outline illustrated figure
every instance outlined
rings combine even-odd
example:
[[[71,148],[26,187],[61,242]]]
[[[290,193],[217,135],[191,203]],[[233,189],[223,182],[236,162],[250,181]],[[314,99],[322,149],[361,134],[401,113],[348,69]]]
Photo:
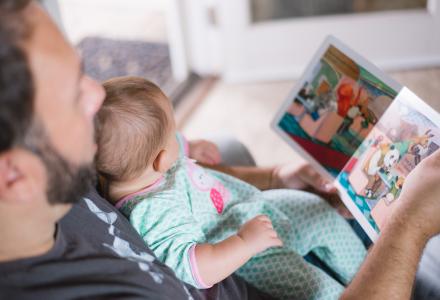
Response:
[[[355,118],[359,116],[363,118],[362,124],[362,128],[368,128],[368,124],[375,122],[375,117],[373,113],[369,110],[368,105],[370,101],[370,97],[366,89],[360,86],[358,88],[354,83],[348,82],[341,83],[336,92],[337,96],[337,114],[344,118],[344,121],[342,125],[338,130],[338,134],[342,134],[348,130],[353,123]]]
[[[348,111],[344,119],[342,126],[338,129],[338,133],[341,134],[349,129],[349,128],[353,123],[354,119],[359,115],[361,114],[359,106],[352,106]]]
[[[336,92],[337,96],[337,101],[338,107],[337,111],[338,115],[344,117],[346,116],[348,111],[353,103],[352,102],[354,95],[352,84],[348,83],[341,83]]]
[[[380,145],[379,147],[367,161],[363,169],[368,178],[368,183],[365,189],[365,197],[369,198],[373,198],[375,195],[382,182],[381,175],[389,177],[390,175],[391,168],[398,163],[403,156],[407,153],[415,154],[416,156],[415,161],[420,162],[421,157],[420,153],[420,149],[425,149],[428,147],[430,139],[434,136],[431,132],[431,130],[427,130],[423,135],[415,137],[408,140],[392,144],[388,143]]]
[[[368,198],[373,198],[377,190],[380,186],[382,182],[381,178],[381,174],[388,176],[389,173],[392,167],[397,164],[401,156],[401,151],[406,153],[407,149],[402,149],[400,152],[396,144],[391,144],[387,143],[381,145],[373,154],[367,161],[363,169],[368,178],[368,183],[365,189],[365,196]]]
[[[414,138],[413,143],[410,148],[409,154],[410,153],[414,155],[414,164],[417,165],[420,163],[422,156],[424,156],[428,153],[429,149],[429,146],[428,148],[430,138],[434,137],[434,135],[432,134],[430,129],[425,132],[425,134],[419,137]]]
[[[394,176],[391,182],[391,186],[388,190],[382,197],[381,199],[383,199],[387,205],[390,205],[394,200],[398,198],[402,189],[405,179],[403,176]]]

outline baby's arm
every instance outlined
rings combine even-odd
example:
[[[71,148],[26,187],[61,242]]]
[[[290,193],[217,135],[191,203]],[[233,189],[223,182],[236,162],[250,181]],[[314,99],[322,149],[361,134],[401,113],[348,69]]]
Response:
[[[237,234],[230,237],[223,241],[216,244],[198,244],[195,249],[196,261],[200,276],[203,281],[206,285],[210,286],[219,282],[230,275],[249,260],[254,255],[265,250],[270,247],[278,246],[282,246],[282,241],[278,238],[277,234],[274,230],[270,219],[263,214],[252,219],[243,225]]]

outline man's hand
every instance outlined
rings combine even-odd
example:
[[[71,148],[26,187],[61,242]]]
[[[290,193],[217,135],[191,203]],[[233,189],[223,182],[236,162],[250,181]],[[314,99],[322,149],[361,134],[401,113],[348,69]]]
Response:
[[[396,202],[396,206],[391,217],[392,221],[400,220],[408,224],[426,238],[429,238],[440,233],[440,151],[437,151],[420,162],[414,170],[406,177],[400,197]]]
[[[394,208],[376,243],[371,249],[366,260],[351,283],[344,292],[340,299],[370,299],[374,300],[391,299],[410,299],[415,276],[421,256],[428,240],[433,236],[440,232],[440,150],[421,161],[413,171],[407,176],[399,199],[395,200]]]
[[[259,253],[271,247],[282,246],[283,244],[279,238],[276,232],[273,228],[272,224],[270,220],[267,216],[263,215],[259,215],[245,223],[241,228],[237,234],[247,245],[251,251],[252,255]]]
[[[302,163],[300,164],[288,164],[279,166],[274,169],[272,176],[272,188],[280,188],[301,189],[305,189],[309,187],[313,188],[321,192],[328,193],[335,193],[336,189],[330,181],[326,179],[319,173],[308,163]]]
[[[324,199],[337,210],[339,214],[346,218],[353,218],[353,216],[343,203],[338,194],[336,188],[330,181],[326,179],[310,165],[306,163],[300,164],[289,164],[276,167],[272,174],[272,182],[271,184],[272,188],[280,188],[301,189],[318,195]]]
[[[189,157],[196,160],[197,162],[208,165],[218,165],[221,161],[221,156],[218,147],[213,143],[206,140],[194,140],[188,142],[189,148]]]

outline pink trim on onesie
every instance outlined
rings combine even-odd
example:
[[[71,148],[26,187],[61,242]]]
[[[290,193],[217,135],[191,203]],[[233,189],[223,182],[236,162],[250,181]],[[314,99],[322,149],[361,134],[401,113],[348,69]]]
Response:
[[[193,244],[189,250],[189,256],[190,264],[192,272],[193,277],[197,283],[201,288],[206,289],[212,287],[212,285],[210,286],[206,285],[200,275],[197,264],[195,254],[195,248],[197,245],[198,244]]]
[[[127,195],[118,200],[115,205],[116,208],[119,209],[129,200],[134,197],[140,194],[142,194],[151,190],[155,188],[164,181],[164,177],[162,175],[161,177],[151,184],[147,186],[141,190]]]

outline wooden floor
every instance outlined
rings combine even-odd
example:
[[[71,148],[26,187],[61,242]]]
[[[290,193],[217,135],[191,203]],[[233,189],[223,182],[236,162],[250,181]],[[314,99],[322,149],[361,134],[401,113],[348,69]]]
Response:
[[[219,81],[214,86],[203,101],[193,110],[191,115],[181,127],[183,132],[190,138],[220,134],[230,134],[241,140],[251,151],[260,165],[269,165],[293,161],[301,158],[270,129],[269,125],[274,115],[294,84],[294,81],[247,84],[229,84]],[[438,111],[440,111],[440,68],[435,68],[391,73],[390,75],[397,81],[409,88]]]

